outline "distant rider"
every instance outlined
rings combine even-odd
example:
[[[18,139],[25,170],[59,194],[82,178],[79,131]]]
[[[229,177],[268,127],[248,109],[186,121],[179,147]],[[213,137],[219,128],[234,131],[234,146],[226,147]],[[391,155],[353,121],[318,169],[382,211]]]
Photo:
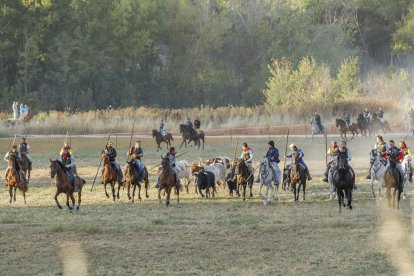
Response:
[[[299,162],[305,169],[305,173],[307,177],[308,180],[312,180],[312,178],[310,175],[310,173],[308,167],[304,161],[303,159],[304,155],[303,151],[298,148],[297,147],[295,144],[292,144],[288,147],[291,149],[291,153],[285,157],[290,158],[294,159],[293,158],[293,157],[295,154],[299,154]],[[288,177],[287,179],[289,183],[290,181],[290,173],[294,160],[292,160],[292,162],[288,167]]]
[[[27,157],[29,164],[29,170],[32,170],[32,160],[29,154],[29,147],[30,149],[28,142],[27,144],[26,139],[27,138],[23,137],[21,143],[19,145],[19,151],[21,155],[25,155]]]
[[[141,182],[142,174],[143,176],[144,166],[142,160],[144,154],[143,150],[141,146],[141,141],[136,141],[135,146],[131,147],[130,151],[128,152],[128,156],[135,162],[133,162],[137,169],[139,174],[139,178]]]
[[[64,147],[63,150],[60,155],[59,160],[65,168],[65,170],[67,173],[68,178],[71,184],[74,188],[75,192],[79,192],[79,188],[76,186],[75,188],[75,182],[76,174],[75,172],[76,162],[72,155],[69,147]]]
[[[176,153],[175,147],[171,147],[169,151],[169,152],[166,153],[163,158],[168,158],[170,163],[170,166],[171,168],[174,173],[174,177],[176,182],[176,188],[178,189],[182,189],[179,178],[176,166],[176,157],[177,151]],[[157,183],[155,187],[159,189],[160,185],[160,175],[158,175],[158,178]],[[162,169],[160,172],[161,175],[162,171]]]

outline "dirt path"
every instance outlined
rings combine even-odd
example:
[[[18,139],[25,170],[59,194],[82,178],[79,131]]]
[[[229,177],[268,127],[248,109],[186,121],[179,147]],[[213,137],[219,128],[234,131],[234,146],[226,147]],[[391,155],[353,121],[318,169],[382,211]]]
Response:
[[[72,241],[70,242],[65,242],[60,245],[60,255],[63,265],[64,271],[64,275],[88,275],[88,267],[87,258],[81,247],[80,243],[76,241]]]

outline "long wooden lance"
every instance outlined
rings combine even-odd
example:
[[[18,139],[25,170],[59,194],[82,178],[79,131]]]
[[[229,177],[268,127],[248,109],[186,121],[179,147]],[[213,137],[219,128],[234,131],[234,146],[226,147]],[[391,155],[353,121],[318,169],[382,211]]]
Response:
[[[150,171],[162,165],[161,163],[149,169],[149,171]],[[175,157],[177,158],[184,155],[188,153],[189,152],[185,152],[181,154]]]
[[[238,140],[236,140],[236,145],[233,156],[232,169],[234,169],[236,161],[236,157],[238,145]]]
[[[67,143],[68,131],[67,132],[65,136],[64,145]]]
[[[96,174],[90,191],[92,192],[97,176],[99,172],[100,167],[102,163],[102,158],[100,158],[100,160]],[[105,148],[107,144],[110,140],[112,133],[112,128],[111,126],[111,130],[110,132],[106,143],[105,146]]]
[[[285,151],[284,158],[284,162],[283,169],[285,169],[286,165],[287,152],[288,148],[289,134],[290,130],[289,127],[288,127],[286,139]]]
[[[14,138],[12,144],[12,146],[16,144],[15,143],[17,135],[15,133]]]
[[[128,158],[127,162],[129,160],[131,152],[130,152],[132,144],[132,140],[134,131],[135,119],[135,115],[134,118],[131,132],[129,145],[128,150]]]

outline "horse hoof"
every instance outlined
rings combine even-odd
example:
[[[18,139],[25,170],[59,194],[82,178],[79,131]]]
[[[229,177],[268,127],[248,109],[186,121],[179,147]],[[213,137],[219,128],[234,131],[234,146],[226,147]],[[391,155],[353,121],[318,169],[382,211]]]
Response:
[[[243,201],[245,201],[245,198],[243,198]]]
[[[403,199],[406,200],[406,196],[404,195],[403,194]]]
[[[137,199],[140,201],[142,201],[142,198],[140,197]]]
[[[106,197],[109,198],[110,197],[109,194],[106,194]]]
[[[146,198],[149,198],[149,195],[147,193]]]
[[[348,206],[351,211],[353,209],[352,205],[350,205]]]
[[[76,209],[78,212],[80,209],[80,207],[78,205]]]

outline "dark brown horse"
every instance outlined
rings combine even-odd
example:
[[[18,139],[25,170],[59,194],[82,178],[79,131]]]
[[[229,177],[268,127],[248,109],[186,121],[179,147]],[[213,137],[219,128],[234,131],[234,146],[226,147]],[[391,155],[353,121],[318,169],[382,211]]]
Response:
[[[171,133],[167,133],[167,135],[166,140],[159,131],[154,129],[153,131],[152,129],[152,135],[155,140],[157,144],[157,152],[162,149],[160,145],[163,142],[167,144],[167,149],[169,149],[171,145],[171,141],[173,141],[173,137]]]
[[[389,166],[385,173],[384,178],[385,185],[386,189],[386,193],[388,201],[388,206],[391,207],[391,198],[392,200],[392,207],[395,207],[395,198],[397,194],[397,209],[399,209],[399,205],[401,194],[403,190],[403,184],[402,177],[399,172],[397,168],[396,169],[397,162],[395,158],[390,156],[389,161]],[[393,192],[391,196],[391,193],[391,189],[393,189]]]
[[[8,159],[8,164],[10,169],[8,171],[6,176],[6,180],[9,191],[10,198],[9,200],[9,204],[12,204],[12,198],[15,203],[16,199],[16,193],[18,187],[21,192],[22,192],[24,200],[25,205],[26,201],[25,194],[27,190],[26,183],[24,177],[25,176],[20,173],[19,173],[15,166],[16,162],[16,156],[14,155],[10,155]]]
[[[30,179],[31,171],[32,169],[30,165],[28,157],[27,158],[26,154],[22,153],[21,156],[20,165],[25,174],[27,182],[27,184],[29,183]]]
[[[335,164],[336,167],[332,174],[332,182],[336,189],[338,199],[339,207],[339,213],[341,213],[342,205],[343,207],[347,206],[348,209],[352,210],[352,194],[354,186],[355,181],[355,177],[352,170],[349,166],[347,160],[347,156],[346,152],[339,151],[339,153],[337,156]],[[345,205],[345,198],[347,198],[347,205]]]
[[[353,139],[355,135],[358,136],[358,124],[354,123],[353,123],[349,126],[347,126],[346,122],[342,119],[336,119],[336,127],[339,127],[339,129],[341,133],[341,138],[345,140],[347,140],[346,134],[349,130],[351,132],[353,136],[352,136],[351,140]]]
[[[112,194],[113,198],[113,202],[115,202],[115,185],[118,180],[118,187],[117,196],[118,200],[120,198],[119,193],[122,183],[119,183],[116,170],[112,167],[109,157],[103,151],[101,155],[103,165],[104,167],[103,178],[105,195],[106,195],[108,199],[110,197],[107,191],[106,187],[108,183],[111,185]]]
[[[174,187],[176,190],[177,199],[177,203],[179,203],[179,189],[175,188],[176,184],[174,173],[171,167],[169,158],[163,158],[162,156],[162,161],[161,163],[162,169],[159,176],[159,182],[158,197],[160,205],[162,203],[161,196],[161,192],[163,189],[166,194],[166,205],[169,206],[170,202],[170,197],[171,191]]]
[[[87,182],[76,175],[75,178],[75,184],[73,187],[70,181],[63,165],[59,160],[54,160],[53,162],[50,158],[51,165],[50,163],[51,175],[52,179],[56,177],[56,183],[57,191],[54,197],[54,199],[60,210],[63,207],[59,203],[57,198],[61,193],[65,193],[67,197],[66,204],[71,211],[75,205],[74,190],[74,186],[79,188],[78,197],[78,201],[77,210],[79,210],[81,202],[81,197],[83,185]],[[72,202],[72,206],[70,206],[69,201],[69,196]]]
[[[238,187],[237,188],[237,194],[240,195],[240,187],[244,188],[243,189],[243,201],[245,201],[246,195],[247,185],[249,185],[250,191],[250,197],[253,197],[252,189],[254,177],[255,176],[251,175],[251,174],[248,166],[244,160],[239,160],[241,161],[237,161],[235,173],[236,173],[236,179]]]
[[[195,145],[198,148],[196,149],[200,149],[200,141],[202,141],[203,142],[202,147],[203,150],[204,148],[204,142],[205,136],[204,132],[200,130],[198,134],[197,133],[194,129],[192,129],[187,126],[183,124],[180,124],[180,132],[182,135],[183,140],[180,147],[181,149],[184,143],[185,144],[185,148],[187,148],[187,139],[189,144],[192,141],[194,141]]]
[[[139,174],[138,170],[133,161],[128,161],[127,164],[125,171],[125,183],[127,187],[128,191],[128,199],[130,200],[132,199],[132,203],[134,203],[134,200],[136,187],[138,187],[138,200],[141,201],[141,184],[139,181]],[[145,166],[144,167],[143,172],[143,176],[140,178],[144,180],[145,186],[146,198],[149,198],[148,191],[149,182],[148,179],[148,172]],[[132,198],[131,198],[130,191],[131,186],[133,186]]]
[[[294,160],[290,172],[290,181],[292,188],[294,192],[294,201],[299,201],[299,196],[301,187],[303,186],[303,200],[305,200],[306,182],[307,178],[306,177],[305,169],[300,163],[300,157],[299,153],[294,153],[292,156]],[[298,183],[298,187],[296,186]]]

